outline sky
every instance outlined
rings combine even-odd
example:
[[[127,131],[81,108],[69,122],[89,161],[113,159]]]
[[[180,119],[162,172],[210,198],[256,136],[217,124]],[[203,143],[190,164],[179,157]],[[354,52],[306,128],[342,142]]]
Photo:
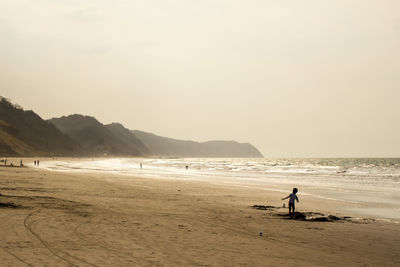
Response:
[[[163,136],[196,141],[219,140],[233,140],[252,143],[267,157],[400,157],[400,1],[396,0],[210,0],[128,0],[0,0],[0,94],[27,109],[32,109],[45,119],[78,113],[93,116],[103,123],[119,122],[128,128],[151,132]]]

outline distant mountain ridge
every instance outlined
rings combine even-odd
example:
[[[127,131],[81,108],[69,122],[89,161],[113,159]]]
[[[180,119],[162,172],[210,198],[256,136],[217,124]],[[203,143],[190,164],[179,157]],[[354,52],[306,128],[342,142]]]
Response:
[[[250,144],[239,143],[234,141],[212,141],[201,143],[193,141],[186,141],[158,136],[154,134],[136,130],[132,131],[126,128],[121,123],[114,123],[106,125],[102,124],[93,117],[75,114],[73,115],[50,119],[49,122],[53,123],[61,132],[67,135],[82,146],[85,151],[95,154],[99,154],[129,156],[152,156],[175,157],[262,157],[261,153],[253,146]]]
[[[134,133],[130,130],[124,127],[122,124],[118,123],[112,123],[104,126],[106,127],[106,128],[121,139],[124,143],[128,144],[131,146],[133,146],[139,150],[142,155],[147,156],[151,154],[149,150],[140,139],[136,137]]]
[[[249,143],[239,143],[235,141],[211,141],[200,143],[201,142],[179,140],[175,139],[158,136],[154,134],[136,130],[132,131],[148,148],[153,155],[169,157],[263,157],[259,150]]]
[[[134,131],[126,128],[120,123],[103,124],[93,117],[76,114],[52,119],[46,121],[32,111],[25,111],[20,106],[13,104],[7,99],[0,96],[0,156],[107,156],[160,157],[262,157],[261,153],[255,147],[248,143],[240,143],[233,141],[217,141],[201,142],[179,140],[160,136],[154,134],[136,130]]]
[[[52,124],[42,119],[42,118],[32,111],[25,111],[17,105],[13,104],[6,98],[0,97],[0,155],[7,156],[40,156],[49,155],[70,156],[82,153],[79,145],[70,138],[62,133]]]
[[[136,138],[131,132],[120,124],[114,124],[107,126],[102,124],[93,117],[76,114],[73,115],[50,119],[49,122],[53,124],[63,133],[68,136],[81,145],[86,152],[95,155],[105,155],[128,156],[144,156],[148,155],[148,151],[141,141]]]

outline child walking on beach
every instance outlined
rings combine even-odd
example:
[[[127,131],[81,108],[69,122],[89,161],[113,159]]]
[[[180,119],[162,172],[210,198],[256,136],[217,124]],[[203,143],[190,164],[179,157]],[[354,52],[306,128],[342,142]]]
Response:
[[[295,199],[298,203],[299,202],[298,198],[296,194],[298,191],[298,189],[294,187],[292,193],[288,196],[284,198],[281,199],[283,200],[289,198],[289,214],[291,217],[294,216],[295,208]]]

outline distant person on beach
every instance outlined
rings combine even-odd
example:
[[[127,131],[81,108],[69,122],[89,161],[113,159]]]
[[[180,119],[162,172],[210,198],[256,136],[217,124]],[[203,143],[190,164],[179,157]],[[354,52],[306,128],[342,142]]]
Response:
[[[39,166],[39,160],[37,160],[37,166]]]
[[[20,165],[22,168],[23,164],[22,160],[20,160],[20,161]]]
[[[185,166],[186,170],[188,170],[188,166],[187,165]]]
[[[298,198],[296,194],[298,191],[298,189],[297,188],[293,188],[293,190],[291,194],[284,198],[281,199],[284,200],[288,198],[289,198],[289,214],[291,217],[294,216],[295,208],[295,199],[298,203],[299,202]]]
[[[7,159],[5,159],[4,162],[5,162],[4,164],[6,167],[7,163]]]
[[[142,169],[142,163],[140,163],[140,169]]]
[[[34,162],[34,166],[36,166],[36,159]]]

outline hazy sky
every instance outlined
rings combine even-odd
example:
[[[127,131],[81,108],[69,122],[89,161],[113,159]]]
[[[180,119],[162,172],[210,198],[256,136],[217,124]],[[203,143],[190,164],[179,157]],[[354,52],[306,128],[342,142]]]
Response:
[[[253,143],[267,157],[365,157],[400,156],[400,0],[376,0],[257,0],[176,0],[111,1],[101,0],[0,0],[0,94],[28,109],[32,109],[45,119],[76,113],[94,116],[103,123],[120,122],[130,129],[139,129],[170,137],[200,141],[219,139]]]

